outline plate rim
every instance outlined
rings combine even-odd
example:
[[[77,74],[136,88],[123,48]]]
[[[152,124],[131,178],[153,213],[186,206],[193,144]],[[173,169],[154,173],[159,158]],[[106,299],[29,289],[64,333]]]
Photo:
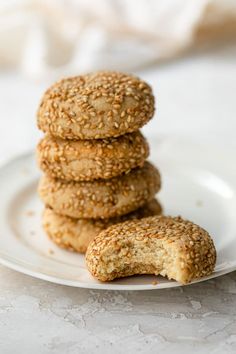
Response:
[[[115,282],[103,283],[102,282],[96,283],[91,283],[83,282],[76,280],[65,279],[60,277],[47,274],[43,271],[38,271],[27,268],[24,264],[19,264],[22,262],[13,257],[13,259],[9,256],[0,251],[0,264],[8,268],[21,273],[38,279],[57,284],[67,286],[78,288],[102,290],[123,291],[136,291],[155,290],[179,287],[184,286],[195,284],[209,280],[232,272],[236,270],[236,259],[226,268],[221,270],[215,271],[209,276],[203,278],[197,279],[185,285],[182,284],[175,281],[167,283],[158,283],[154,285],[150,281],[150,284],[116,284]],[[17,162],[20,160],[24,160],[33,156],[34,154],[34,150],[30,150],[19,155],[15,155],[3,163],[0,164],[0,172],[7,168],[8,166]],[[196,139],[189,139],[185,135],[184,140],[190,140],[192,144],[193,142],[196,143]],[[183,138],[183,135],[179,134],[175,134],[173,138]],[[168,137],[170,135],[164,135]]]
[[[135,291],[156,290],[187,286],[207,281],[232,272],[236,270],[236,262],[228,268],[220,271],[215,271],[210,275],[193,281],[187,284],[182,284],[176,281],[171,282],[167,284],[166,283],[148,284],[142,284],[138,285],[132,284],[118,284],[109,282],[91,283],[87,283],[78,281],[68,280],[54,276],[46,274],[43,272],[38,272],[34,270],[31,270],[15,262],[14,263],[7,259],[7,256],[3,257],[0,251],[0,264],[8,268],[21,273],[32,277],[38,279],[46,281],[51,283],[77,288],[81,288],[85,289],[96,290],[129,291]]]

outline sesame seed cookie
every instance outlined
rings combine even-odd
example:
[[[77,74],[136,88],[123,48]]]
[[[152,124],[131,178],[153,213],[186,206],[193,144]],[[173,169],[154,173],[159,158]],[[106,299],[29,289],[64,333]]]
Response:
[[[187,283],[194,279],[203,277],[212,273],[214,269],[216,261],[216,252],[213,241],[209,235],[205,230],[189,221],[184,220],[180,217],[152,216],[141,220],[129,221],[120,224],[114,225],[103,231],[89,244],[86,255],[86,263],[89,270],[93,276],[102,281],[110,281],[117,278],[139,274],[152,274],[166,276],[170,279],[176,280],[183,284]]]
[[[43,176],[39,184],[39,195],[44,203],[54,209],[57,213],[77,218],[109,218],[129,213],[142,206],[148,201],[154,198],[159,189],[161,184],[159,171],[151,164],[145,161],[144,166],[132,170],[127,174],[121,175],[108,180],[97,180],[89,182],[62,181],[58,179],[54,179],[46,175]]]
[[[46,173],[52,177],[70,181],[90,181],[96,179],[108,179],[112,178],[139,166],[143,166],[145,160],[149,154],[149,149],[147,141],[138,130],[137,132],[126,134],[117,138],[104,139],[100,140],[65,140],[47,135],[42,139],[37,148],[37,155],[40,168]]]
[[[38,125],[39,129],[52,135],[66,139],[101,139],[111,137],[116,137],[128,133],[136,131],[150,120],[154,113],[154,98],[150,86],[140,79],[134,76],[122,73],[105,71],[101,72],[92,73],[82,76],[67,78],[55,83],[45,92],[38,110]]]
[[[73,251],[81,253],[85,253],[89,243],[97,235],[103,230],[114,224],[134,219],[161,214],[162,208],[159,202],[155,198],[142,207],[131,213],[119,217],[108,219],[77,219],[55,213],[52,209],[46,207],[43,214],[43,225],[44,229],[50,238],[60,247]]]

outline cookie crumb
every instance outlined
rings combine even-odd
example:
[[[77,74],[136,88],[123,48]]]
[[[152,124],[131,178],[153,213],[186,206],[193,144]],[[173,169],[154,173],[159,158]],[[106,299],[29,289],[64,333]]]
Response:
[[[203,201],[199,200],[196,201],[196,206],[198,207],[202,207],[203,205]]]
[[[35,215],[35,212],[32,210],[28,210],[26,213],[26,215],[30,217]]]
[[[157,285],[159,283],[156,281],[152,281],[152,285]]]

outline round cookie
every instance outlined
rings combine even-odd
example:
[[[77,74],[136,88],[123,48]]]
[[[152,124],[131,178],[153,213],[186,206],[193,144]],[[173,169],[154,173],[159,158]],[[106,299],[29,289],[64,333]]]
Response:
[[[65,140],[47,135],[42,139],[37,148],[37,155],[40,168],[46,173],[52,177],[70,181],[70,180],[79,181],[90,181],[96,179],[108,179],[117,176],[134,168],[143,165],[145,160],[149,154],[149,149],[147,141],[138,130],[137,132],[126,134],[117,138],[113,138],[100,140]]]
[[[166,276],[170,279],[174,279],[184,284],[189,282],[194,279],[209,275],[213,272],[216,261],[216,252],[213,241],[209,235],[205,230],[189,221],[184,220],[180,217],[153,216],[140,220],[128,221],[121,224],[114,225],[103,231],[89,244],[86,255],[86,260],[87,266],[92,275],[102,281],[110,281],[116,278],[124,277],[139,274],[152,274]]]
[[[121,222],[138,218],[138,219],[149,216],[161,214],[162,210],[160,203],[155,198],[142,207],[131,213],[115,218],[99,220],[101,219],[77,219],[55,213],[52,209],[46,207],[43,214],[43,225],[44,229],[53,242],[62,248],[81,253],[85,253],[89,243],[93,238],[103,230],[112,225]]]
[[[52,135],[66,139],[101,139],[111,137],[116,137],[128,133],[136,131],[151,119],[154,113],[154,98],[150,86],[140,79],[134,76],[122,73],[103,71],[75,77],[66,78],[54,84],[45,92],[38,110],[37,119],[39,129]]]
[[[133,169],[129,173],[107,180],[99,180],[87,182],[62,181],[58,179],[54,179],[46,175],[43,176],[39,184],[39,195],[44,203],[54,209],[57,213],[77,218],[109,218],[129,213],[142,206],[148,201],[154,198],[155,194],[160,188],[160,175],[157,169],[149,162],[145,162],[144,167]]]

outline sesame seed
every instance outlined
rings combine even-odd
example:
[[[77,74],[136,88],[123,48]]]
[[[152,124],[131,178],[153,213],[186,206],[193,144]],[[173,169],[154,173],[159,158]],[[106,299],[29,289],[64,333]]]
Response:
[[[126,214],[140,207],[153,198],[155,194],[160,188],[160,176],[158,171],[155,167],[146,161],[142,167],[138,167],[125,174],[106,180],[101,180],[81,182],[71,181],[64,181],[50,177],[49,175],[44,175],[41,180],[39,186],[39,194],[44,203],[50,206],[57,212],[61,214],[77,218],[108,218]]]
[[[42,131],[47,132],[55,136],[67,139],[97,139],[121,135],[126,133],[135,131],[141,127],[152,118],[154,111],[154,98],[150,86],[134,76],[116,72],[98,72],[90,74],[68,78],[62,80],[57,82],[45,92],[39,107],[37,116],[38,126]],[[114,124],[107,126],[108,118],[111,119],[111,123],[117,122],[118,127]],[[132,116],[132,120],[127,120],[128,116]]]
[[[66,140],[47,135],[39,142],[37,149],[37,157],[40,168],[46,173],[54,178],[58,178],[62,180],[86,181],[95,180],[101,178],[111,178],[128,172],[135,167],[142,166],[149,153],[149,148],[145,138],[142,135],[138,130],[137,132],[125,135],[115,138],[92,140]],[[114,150],[116,153],[114,156]]]
[[[205,230],[189,221],[185,220],[180,217],[156,216],[151,216],[140,220],[128,221],[111,226],[97,235],[89,245],[86,255],[86,261],[89,271],[97,278],[102,281],[109,281],[119,277],[129,276],[136,274],[166,274],[169,279],[174,279],[185,284],[196,278],[200,278],[213,272],[216,260],[216,252],[213,241],[210,236]],[[204,247],[198,247],[203,240],[204,242]],[[115,251],[121,249],[123,253]],[[129,258],[122,255],[129,254]],[[190,247],[190,241],[194,242]]]

